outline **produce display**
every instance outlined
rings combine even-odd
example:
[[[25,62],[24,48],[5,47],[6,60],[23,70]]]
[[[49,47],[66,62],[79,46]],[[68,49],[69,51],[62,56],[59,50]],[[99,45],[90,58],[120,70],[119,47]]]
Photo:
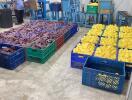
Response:
[[[93,25],[91,30],[89,30],[89,32],[81,39],[80,43],[76,44],[78,45],[73,49],[74,54],[75,53],[88,55],[92,55],[94,52],[96,45],[99,41],[99,35],[100,37],[102,33],[105,26],[101,24],[95,24],[97,25]]]
[[[119,27],[115,25],[109,25],[105,26],[101,24],[95,24],[97,25],[93,25],[92,27],[81,40],[79,44],[73,49],[73,53],[83,54],[88,55],[92,55],[98,57],[109,59],[132,63],[132,31],[132,27],[124,26]]]
[[[97,48],[94,56],[101,57],[101,58],[105,58],[109,59],[116,60],[116,48],[111,46],[101,46],[97,47]]]
[[[63,22],[54,22],[39,20],[35,20],[37,21],[31,21],[31,22],[24,25],[18,28],[13,28],[8,31],[4,32],[0,34],[0,43],[4,43],[13,45],[17,45],[20,46],[25,47],[31,44],[36,40],[41,38],[43,36],[49,37],[49,39],[55,39],[59,37],[61,35],[67,32],[73,25],[74,24],[66,24]]]

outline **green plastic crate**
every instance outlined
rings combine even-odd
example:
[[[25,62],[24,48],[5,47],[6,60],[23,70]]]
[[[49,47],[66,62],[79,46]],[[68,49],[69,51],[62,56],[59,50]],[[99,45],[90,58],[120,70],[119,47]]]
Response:
[[[98,12],[98,6],[93,6],[87,5],[87,13],[97,14]]]
[[[27,60],[33,62],[44,64],[53,54],[54,56],[55,50],[53,50],[51,51],[42,58],[30,56],[27,56]]]
[[[30,56],[40,58],[44,58],[45,56],[45,55],[49,54],[50,51],[55,51],[56,49],[56,45],[54,40],[51,44],[49,44],[46,48],[40,49],[34,49],[30,47],[26,49],[27,55],[28,56]]]

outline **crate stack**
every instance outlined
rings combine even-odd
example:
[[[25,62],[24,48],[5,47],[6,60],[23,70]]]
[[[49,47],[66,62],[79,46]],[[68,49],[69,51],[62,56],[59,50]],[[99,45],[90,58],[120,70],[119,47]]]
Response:
[[[98,21],[99,23],[110,24],[112,23],[113,9],[114,9],[113,6],[114,8],[112,1],[113,0],[98,0],[99,5],[98,10],[99,16],[98,17]]]
[[[86,14],[85,23],[85,27],[91,27],[92,25],[97,23],[98,11],[98,4],[96,3],[91,3],[93,4],[88,4],[87,7]]]
[[[122,93],[125,80],[125,79],[129,79],[130,74],[132,71],[132,45],[131,47],[132,41],[131,42],[132,34],[132,27],[125,26],[121,27],[119,27],[115,25],[109,25],[105,26],[101,24],[97,24],[93,26],[92,27],[92,28],[80,41],[71,52],[71,66],[72,68],[76,68],[83,69],[82,76],[82,84],[85,85],[109,91],[116,93]]]
[[[0,58],[1,56],[0,63],[1,67],[7,68],[12,70],[19,66],[20,65],[25,62],[25,59],[29,61],[40,63],[42,64],[46,62],[58,49],[78,31],[78,25],[76,24],[71,24],[73,23],[66,24],[63,22],[55,22],[40,20],[34,20],[29,23],[27,23],[17,28],[13,28],[8,31],[4,32],[0,34]]]
[[[126,25],[127,27],[127,25],[130,26],[131,26],[132,22],[132,16],[130,14],[129,15],[127,11],[118,11],[116,18],[116,24],[120,26]]]

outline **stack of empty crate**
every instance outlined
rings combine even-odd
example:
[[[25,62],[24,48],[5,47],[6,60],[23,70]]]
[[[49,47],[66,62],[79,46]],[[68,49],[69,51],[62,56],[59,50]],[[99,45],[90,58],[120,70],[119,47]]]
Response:
[[[113,5],[112,0],[99,0],[98,3],[99,3],[98,12],[99,13],[98,20],[99,23],[110,24],[112,23],[112,19],[113,9]]]
[[[98,6],[96,5],[89,5],[91,4],[87,5],[86,17],[85,22],[85,27],[91,27],[92,25],[97,23],[98,11]]]

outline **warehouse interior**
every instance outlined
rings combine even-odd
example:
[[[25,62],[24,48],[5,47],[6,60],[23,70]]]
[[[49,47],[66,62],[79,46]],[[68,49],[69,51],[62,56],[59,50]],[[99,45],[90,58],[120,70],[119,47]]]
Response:
[[[132,0],[0,0],[0,100],[132,100],[132,29]],[[23,11],[23,20],[21,23],[20,20],[19,11]]]

